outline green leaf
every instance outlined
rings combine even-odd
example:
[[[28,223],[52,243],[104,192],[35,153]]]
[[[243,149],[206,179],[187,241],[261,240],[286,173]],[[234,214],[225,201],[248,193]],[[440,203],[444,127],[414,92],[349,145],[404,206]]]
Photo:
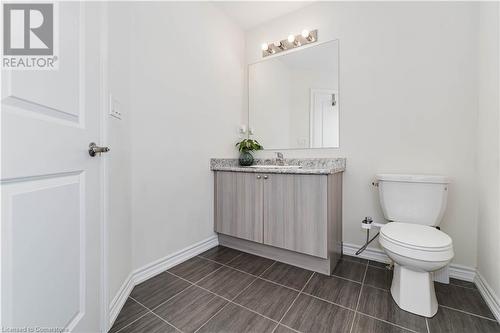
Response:
[[[264,149],[262,145],[256,140],[250,139],[244,139],[239,142],[237,142],[235,146],[237,147],[240,152],[250,152]]]

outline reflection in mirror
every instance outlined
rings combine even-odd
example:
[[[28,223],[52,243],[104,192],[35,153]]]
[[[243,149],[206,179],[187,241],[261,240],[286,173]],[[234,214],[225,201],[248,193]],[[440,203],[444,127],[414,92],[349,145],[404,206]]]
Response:
[[[249,66],[249,127],[254,132],[252,137],[263,144],[266,149],[285,149],[339,147],[339,137],[338,52],[338,41],[336,40],[281,55],[269,58]]]

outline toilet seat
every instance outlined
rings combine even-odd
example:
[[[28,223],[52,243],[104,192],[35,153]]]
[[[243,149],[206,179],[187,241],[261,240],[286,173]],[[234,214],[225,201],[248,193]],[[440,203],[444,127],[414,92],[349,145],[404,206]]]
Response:
[[[451,238],[443,232],[432,227],[424,225],[405,223],[392,222],[383,226],[380,230],[380,244],[387,250],[399,255],[416,260],[434,262],[449,261],[453,256],[453,246]]]

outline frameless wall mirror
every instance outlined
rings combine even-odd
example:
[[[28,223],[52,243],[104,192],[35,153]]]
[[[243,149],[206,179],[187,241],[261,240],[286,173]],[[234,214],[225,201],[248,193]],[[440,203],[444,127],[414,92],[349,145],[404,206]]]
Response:
[[[339,68],[338,41],[334,40],[292,52],[268,58],[249,66],[249,113],[248,126],[254,132],[251,136],[263,144],[266,149],[289,149],[339,147],[339,109],[338,76]]]

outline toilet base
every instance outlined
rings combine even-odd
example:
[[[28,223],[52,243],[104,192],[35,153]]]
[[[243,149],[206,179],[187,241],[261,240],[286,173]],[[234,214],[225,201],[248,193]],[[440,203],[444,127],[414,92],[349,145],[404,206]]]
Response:
[[[427,317],[432,317],[437,313],[438,307],[433,280],[431,272],[415,271],[395,263],[394,266],[394,274],[391,287],[391,294],[394,300],[401,309],[419,315]]]

